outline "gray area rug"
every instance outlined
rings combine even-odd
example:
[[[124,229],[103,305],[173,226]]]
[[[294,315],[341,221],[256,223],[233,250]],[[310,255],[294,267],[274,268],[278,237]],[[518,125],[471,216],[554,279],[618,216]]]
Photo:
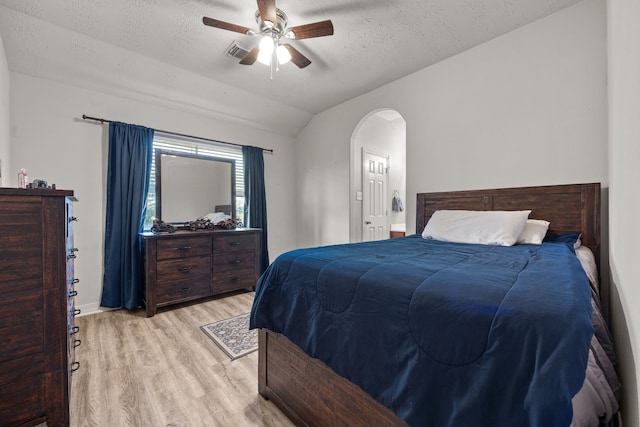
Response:
[[[249,330],[249,320],[250,314],[248,313],[206,325],[201,327],[202,331],[206,334],[233,360],[246,355],[258,349],[258,334],[257,330]]]

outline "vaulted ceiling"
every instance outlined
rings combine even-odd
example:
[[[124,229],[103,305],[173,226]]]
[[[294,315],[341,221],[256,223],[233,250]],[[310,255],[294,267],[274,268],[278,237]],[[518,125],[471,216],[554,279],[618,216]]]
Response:
[[[122,70],[136,68],[137,57],[170,67],[158,80],[186,79],[174,70],[183,70],[193,76],[203,86],[217,87],[221,97],[226,97],[230,109],[248,109],[256,102],[262,110],[277,106],[294,120],[312,115],[579,2],[574,0],[276,0],[277,7],[285,11],[291,26],[331,19],[335,30],[334,36],[291,41],[292,45],[313,62],[302,70],[289,62],[275,71],[260,63],[248,66],[238,64],[238,59],[225,55],[227,49],[234,41],[248,49],[258,46],[259,38],[205,26],[201,20],[205,16],[256,29],[255,15],[257,7],[254,0],[0,0],[0,29],[11,71],[39,77],[54,78],[76,73],[78,78],[100,78],[101,68],[111,67],[110,73],[126,74]]]

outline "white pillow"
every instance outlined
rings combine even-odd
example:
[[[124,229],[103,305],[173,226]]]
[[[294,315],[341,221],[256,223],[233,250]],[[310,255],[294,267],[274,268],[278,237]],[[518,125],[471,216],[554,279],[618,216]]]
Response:
[[[599,288],[598,281],[598,274],[597,267],[594,255],[592,251],[588,247],[584,246],[579,247],[575,248],[576,255],[580,262],[588,277],[590,281],[594,286],[594,290]]]
[[[543,220],[528,219],[525,224],[524,228],[517,241],[517,244],[530,244],[541,245],[544,238],[547,232],[550,222]]]
[[[513,211],[477,211],[455,210],[440,210],[435,212],[429,220],[422,233],[422,238],[451,242],[507,246],[511,246],[515,244],[523,229],[531,210]]]
[[[223,212],[217,212],[213,213],[209,213],[201,218],[206,218],[210,220],[213,224],[216,224],[221,221],[231,218],[231,217]]]

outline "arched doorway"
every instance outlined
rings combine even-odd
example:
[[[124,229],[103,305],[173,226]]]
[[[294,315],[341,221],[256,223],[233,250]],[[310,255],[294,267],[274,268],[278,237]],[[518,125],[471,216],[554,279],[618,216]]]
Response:
[[[361,119],[354,129],[351,139],[350,208],[350,242],[360,242],[364,240],[371,240],[370,235],[364,229],[369,221],[362,216],[368,210],[363,208],[365,202],[368,206],[373,200],[366,199],[370,194],[366,187],[366,177],[363,178],[368,169],[365,165],[365,161],[370,162],[372,158],[368,154],[380,159],[389,158],[386,167],[386,189],[380,193],[384,199],[383,208],[386,212],[386,219],[380,217],[379,221],[386,222],[385,239],[391,230],[404,230],[406,222],[406,212],[392,210],[392,201],[395,193],[403,203],[406,198],[406,122],[399,112],[391,109],[384,108],[370,112]]]

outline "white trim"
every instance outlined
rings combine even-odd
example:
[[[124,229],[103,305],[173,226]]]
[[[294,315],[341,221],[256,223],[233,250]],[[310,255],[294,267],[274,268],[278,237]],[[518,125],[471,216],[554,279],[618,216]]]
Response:
[[[79,317],[96,314],[97,314],[106,310],[104,310],[100,309],[100,307],[99,303],[88,303],[90,304],[77,305],[76,308],[81,310],[81,313],[77,316]]]

